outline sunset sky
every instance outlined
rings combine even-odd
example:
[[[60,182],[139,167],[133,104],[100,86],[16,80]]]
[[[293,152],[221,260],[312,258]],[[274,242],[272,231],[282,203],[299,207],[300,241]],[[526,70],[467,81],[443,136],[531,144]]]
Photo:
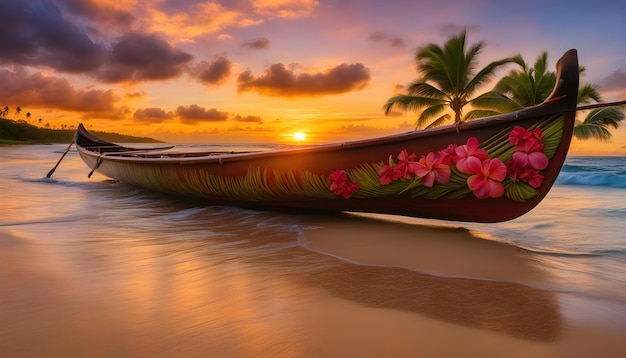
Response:
[[[0,107],[10,106],[9,118],[24,118],[29,111],[32,121],[57,127],[83,122],[88,128],[147,136],[171,142],[295,142],[294,133],[304,132],[309,143],[342,141],[412,131],[415,114],[385,116],[382,106],[398,87],[418,78],[413,59],[417,48],[432,42],[443,44],[447,38],[467,29],[468,43],[486,42],[479,58],[482,64],[519,53],[531,64],[541,51],[548,51],[550,69],[567,49],[578,48],[580,64],[588,69],[581,82],[599,85],[604,101],[626,100],[626,3],[612,0],[586,1],[432,0],[425,1],[379,0],[234,0],[228,1],[184,0],[0,0]],[[573,142],[572,154],[626,154],[626,123],[608,144],[595,141]],[[19,117],[14,110],[18,105],[23,109]]]

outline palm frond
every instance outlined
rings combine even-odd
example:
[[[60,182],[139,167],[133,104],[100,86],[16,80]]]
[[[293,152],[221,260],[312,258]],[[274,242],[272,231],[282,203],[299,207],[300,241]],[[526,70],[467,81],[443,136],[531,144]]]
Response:
[[[475,98],[467,103],[472,105],[472,106],[482,110],[489,110],[496,113],[506,113],[521,109],[523,106],[516,102],[514,100],[503,94],[498,92],[487,92]]]
[[[383,108],[385,109],[385,114],[389,114],[393,109],[397,110],[409,112],[419,112],[422,108],[435,106],[444,105],[446,102],[439,99],[406,95],[398,95],[389,99]]]
[[[421,81],[415,81],[407,86],[407,94],[412,96],[429,97],[439,99],[444,99],[447,97],[445,93],[439,89],[428,83]]]
[[[442,125],[451,120],[452,116],[450,114],[446,114],[442,116],[441,116],[426,126],[425,129],[428,129],[437,127]],[[424,124],[422,122],[418,120],[418,123],[420,126]]]
[[[483,118],[496,115],[501,114],[500,112],[491,110],[471,110],[464,116],[463,121],[467,121],[472,120]]]
[[[577,103],[583,105],[585,104],[598,103],[602,101],[597,85],[586,84],[579,87]]]
[[[573,134],[577,139],[584,140],[594,139],[599,140],[605,142],[609,142],[612,136],[611,132],[606,128],[598,125],[592,124],[580,124],[574,127]]]

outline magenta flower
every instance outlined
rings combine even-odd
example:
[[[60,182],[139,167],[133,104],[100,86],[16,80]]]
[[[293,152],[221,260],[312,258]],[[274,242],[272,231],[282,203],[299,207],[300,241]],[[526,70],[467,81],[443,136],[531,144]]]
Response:
[[[435,181],[444,184],[449,182],[451,174],[450,166],[442,162],[441,157],[435,157],[435,153],[431,152],[424,156],[422,156],[420,160],[414,166],[415,175],[421,178],[423,186],[432,187]]]
[[[336,169],[338,170],[333,171],[329,176],[331,183],[330,190],[336,195],[341,195],[343,191],[343,189],[347,184],[348,177],[347,177],[346,173],[342,170]]]
[[[342,195],[345,199],[349,199],[359,188],[358,182],[349,182],[348,179],[347,174],[342,170],[337,169],[329,175],[331,182],[330,190],[336,195]]]
[[[506,178],[507,169],[503,162],[498,157],[490,160],[488,159],[484,160],[480,165],[480,169],[467,179],[468,186],[473,192],[476,197],[482,199],[490,197],[493,198],[498,198],[504,194],[504,186],[501,182]],[[477,170],[476,166],[473,170]]]
[[[452,158],[456,163],[456,167],[462,172],[466,174],[473,174],[471,168],[481,164],[484,160],[488,159],[488,153],[484,150],[480,149],[478,140],[474,137],[470,137],[467,142],[466,145],[462,145],[457,147],[454,154],[453,154]]]

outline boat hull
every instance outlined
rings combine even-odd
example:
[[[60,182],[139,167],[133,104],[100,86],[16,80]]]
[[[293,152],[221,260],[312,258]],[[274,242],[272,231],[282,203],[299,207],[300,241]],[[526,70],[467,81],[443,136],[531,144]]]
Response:
[[[171,154],[165,151],[145,151],[127,148],[116,149],[115,145],[95,138],[80,126],[75,139],[80,156],[91,169],[109,177],[150,190],[201,200],[212,205],[231,205],[254,208],[279,208],[366,212],[458,221],[495,222],[510,220],[528,212],[542,200],[553,185],[566,157],[573,130],[578,86],[578,66],[575,53],[569,52],[561,61],[557,71],[560,79],[559,86],[544,104],[508,114],[451,126],[373,139],[303,148],[250,153],[212,155],[208,153]],[[477,169],[477,159],[483,167]]]

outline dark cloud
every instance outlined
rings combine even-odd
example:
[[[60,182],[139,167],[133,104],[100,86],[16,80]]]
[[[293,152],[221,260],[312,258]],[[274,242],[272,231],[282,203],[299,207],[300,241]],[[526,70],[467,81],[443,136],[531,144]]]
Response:
[[[63,8],[67,14],[77,16],[88,19],[99,24],[107,25],[107,27],[126,28],[130,28],[135,20],[134,15],[129,12],[117,9],[107,4],[98,3],[92,0],[56,0]],[[98,32],[98,29],[92,28],[93,32]]]
[[[292,70],[287,69],[282,63],[273,64],[261,75],[256,77],[248,70],[239,75],[238,82],[238,92],[254,91],[266,95],[286,97],[301,96],[318,96],[343,93],[363,89],[370,81],[370,71],[362,64],[341,64],[325,72],[312,74],[306,73],[296,73]]]
[[[133,116],[133,119],[140,122],[149,123],[160,123],[174,118],[174,113],[170,111],[166,112],[166,111],[160,108],[156,108],[145,108],[136,110]]]
[[[94,42],[79,26],[67,20],[56,5],[49,1],[41,0],[1,0],[0,5],[0,63],[10,63],[22,65],[47,66],[57,70],[76,73],[95,70],[103,64],[106,57],[106,50],[103,44]]]
[[[190,74],[201,82],[207,84],[215,85],[220,84],[227,80],[231,73],[232,61],[225,55],[220,55],[210,62],[204,61],[200,62],[191,72]]]
[[[195,104],[187,106],[180,106],[176,109],[176,113],[179,117],[182,123],[189,124],[195,124],[201,122],[206,122],[227,121],[229,114],[226,112],[221,112],[214,108],[206,109]]]
[[[90,113],[111,113],[119,110],[114,106],[120,99],[110,90],[102,90],[92,89],[84,90],[75,88],[65,79],[38,73],[30,74],[23,69],[9,70],[5,69],[0,71],[0,97],[4,103],[13,103],[25,107],[53,108],[72,111]]]
[[[120,82],[170,79],[180,75],[192,59],[191,55],[177,48],[173,47],[164,40],[154,34],[146,34],[131,32],[126,34],[113,44],[110,60],[98,73],[99,79],[108,82]]]
[[[244,43],[243,46],[246,47],[259,50],[266,49],[270,47],[270,43],[269,39],[265,38],[261,37],[263,38],[258,38],[254,40],[250,41]]]
[[[605,78],[600,81],[599,86],[604,90],[626,90],[626,72],[620,69],[618,69],[612,73],[612,74]]]
[[[262,118],[258,116],[254,116],[250,115],[245,117],[239,116],[241,115],[236,115],[234,118],[235,121],[240,122],[257,123],[261,124],[263,122]]]
[[[374,32],[369,36],[369,40],[375,42],[385,43],[394,48],[403,49],[406,47],[406,43],[401,37],[388,34],[384,32]]]
[[[479,25],[469,25],[463,26],[452,24],[442,24],[439,29],[440,34],[445,37],[457,36],[464,31],[468,34],[476,34],[480,32],[481,28]]]

